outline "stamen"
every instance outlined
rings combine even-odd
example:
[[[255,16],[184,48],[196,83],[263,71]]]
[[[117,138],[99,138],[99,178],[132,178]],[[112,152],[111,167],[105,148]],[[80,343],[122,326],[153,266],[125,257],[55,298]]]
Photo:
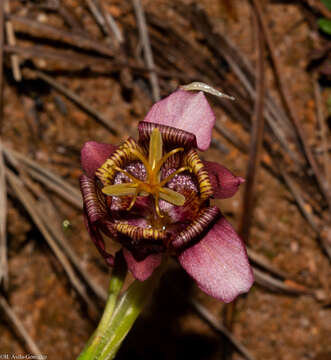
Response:
[[[145,167],[146,170],[148,174],[149,177],[151,173],[151,168],[147,160],[140,152],[135,149],[131,149],[131,152],[139,158],[142,162]]]
[[[135,203],[138,195],[139,193],[139,189],[137,188],[135,193],[132,199],[130,204],[126,210],[129,211],[131,210]]]
[[[122,169],[116,166],[114,166],[114,169],[117,171],[122,173],[128,177],[134,182],[132,183],[137,183],[141,181],[134,176],[125,170]]]
[[[160,190],[159,197],[164,200],[168,202],[174,204],[172,205],[180,206],[184,205],[185,201],[185,197],[181,194],[175,191],[168,188],[161,188]]]
[[[177,152],[184,151],[184,148],[177,148],[172,150],[163,156],[156,165],[155,169],[153,170],[159,172],[162,166],[168,158],[177,153]]]
[[[163,164],[172,156],[179,152],[184,151],[183,147],[174,149],[162,156],[163,152],[163,141],[162,136],[158,128],[154,128],[150,137],[148,160],[140,149],[132,146],[123,148],[122,152],[118,152],[116,159],[109,158],[106,163],[107,171],[118,172],[122,173],[128,177],[132,182],[111,185],[107,185],[101,190],[104,194],[112,196],[122,196],[131,195],[133,196],[129,205],[126,210],[131,210],[136,202],[138,196],[147,196],[152,195],[154,198],[154,203],[156,215],[160,218],[164,217],[159,206],[159,200],[161,199],[177,206],[183,206],[186,200],[185,196],[164,186],[178,174],[188,170],[191,171],[190,163],[186,160],[187,164],[175,171],[160,182],[160,170]],[[148,176],[145,180],[141,180],[120,167],[125,164],[120,156],[124,154],[127,159],[139,159],[145,167]]]
[[[163,213],[162,215],[159,207],[159,193],[158,193],[156,194],[155,195],[155,209],[158,217],[162,218],[164,217]]]
[[[162,157],[163,151],[163,142],[161,134],[158,128],[154,128],[151,134],[149,146],[149,164],[152,170],[153,171],[154,171],[157,164],[158,164]]]
[[[105,186],[106,187],[102,188],[102,192],[107,195],[114,196],[120,196],[131,195],[135,194],[136,190],[137,184],[131,183],[120,183],[122,184],[117,184]]]
[[[186,166],[184,167],[182,167],[171,174],[163,180],[162,179],[162,183],[161,181],[160,183],[161,188],[163,186],[169,182],[171,180],[178,174],[187,170],[188,170],[190,169]]]

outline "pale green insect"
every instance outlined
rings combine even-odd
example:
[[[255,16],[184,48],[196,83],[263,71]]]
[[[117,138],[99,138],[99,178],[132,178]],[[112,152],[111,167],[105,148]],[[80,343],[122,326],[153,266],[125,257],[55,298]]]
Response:
[[[203,92],[211,94],[218,97],[222,97],[232,101],[236,99],[232,96],[225,94],[206,84],[201,82],[193,82],[191,83],[186,85],[180,86],[181,89],[187,91],[203,91]]]
[[[67,219],[65,219],[62,223],[63,230],[69,230],[71,228],[71,224],[69,220]]]

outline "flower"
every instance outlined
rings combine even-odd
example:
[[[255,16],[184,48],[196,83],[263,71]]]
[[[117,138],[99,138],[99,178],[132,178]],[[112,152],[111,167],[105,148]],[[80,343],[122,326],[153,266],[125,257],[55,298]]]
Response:
[[[233,196],[244,180],[233,175],[228,169],[216,163],[200,160],[197,149],[204,151],[209,148],[215,117],[203,93],[178,90],[166,98],[154,104],[144,120],[138,125],[139,137],[138,142],[130,138],[117,147],[112,145],[93,142],[87,142],[82,149],[82,167],[85,173],[81,177],[80,182],[84,205],[85,222],[90,235],[98,249],[109,265],[113,265],[113,256],[107,252],[104,237],[109,237],[122,244],[123,252],[129,268],[135,278],[142,281],[148,278],[160,263],[164,253],[176,255],[182,266],[204,292],[225,302],[230,302],[238,295],[248,291],[252,285],[253,279],[244,244],[217,207],[210,204],[210,198],[224,199]]]

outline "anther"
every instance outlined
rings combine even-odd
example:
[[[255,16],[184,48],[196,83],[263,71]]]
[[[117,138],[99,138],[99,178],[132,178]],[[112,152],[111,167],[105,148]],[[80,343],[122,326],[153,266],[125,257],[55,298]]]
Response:
[[[105,186],[102,190],[106,195],[115,196],[119,196],[132,195],[133,197],[130,204],[126,210],[131,210],[135,203],[139,195],[145,196],[149,194],[154,197],[154,201],[155,211],[158,217],[164,217],[159,208],[159,200],[162,199],[176,206],[182,206],[185,202],[185,197],[181,194],[164,186],[175,176],[183,171],[190,170],[190,166],[184,166],[174,172],[161,182],[160,179],[160,169],[167,159],[175,154],[184,150],[184,148],[176,148],[162,156],[163,148],[163,142],[161,132],[156,128],[154,128],[151,134],[149,148],[149,155],[148,159],[138,150],[131,147],[126,150],[129,153],[140,160],[145,167],[147,173],[147,177],[145,181],[138,179],[127,171],[114,164],[113,166],[113,170],[122,173],[128,177],[132,182],[110,185]]]

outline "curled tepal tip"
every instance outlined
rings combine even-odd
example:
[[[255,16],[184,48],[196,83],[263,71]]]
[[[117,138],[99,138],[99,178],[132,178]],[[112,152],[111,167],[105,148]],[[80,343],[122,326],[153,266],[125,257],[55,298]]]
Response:
[[[192,83],[185,85],[180,86],[181,89],[187,91],[202,91],[213,95],[218,97],[222,97],[230,100],[234,100],[236,99],[232,96],[230,96],[219,91],[209,85],[206,84],[202,82],[192,82]]]

